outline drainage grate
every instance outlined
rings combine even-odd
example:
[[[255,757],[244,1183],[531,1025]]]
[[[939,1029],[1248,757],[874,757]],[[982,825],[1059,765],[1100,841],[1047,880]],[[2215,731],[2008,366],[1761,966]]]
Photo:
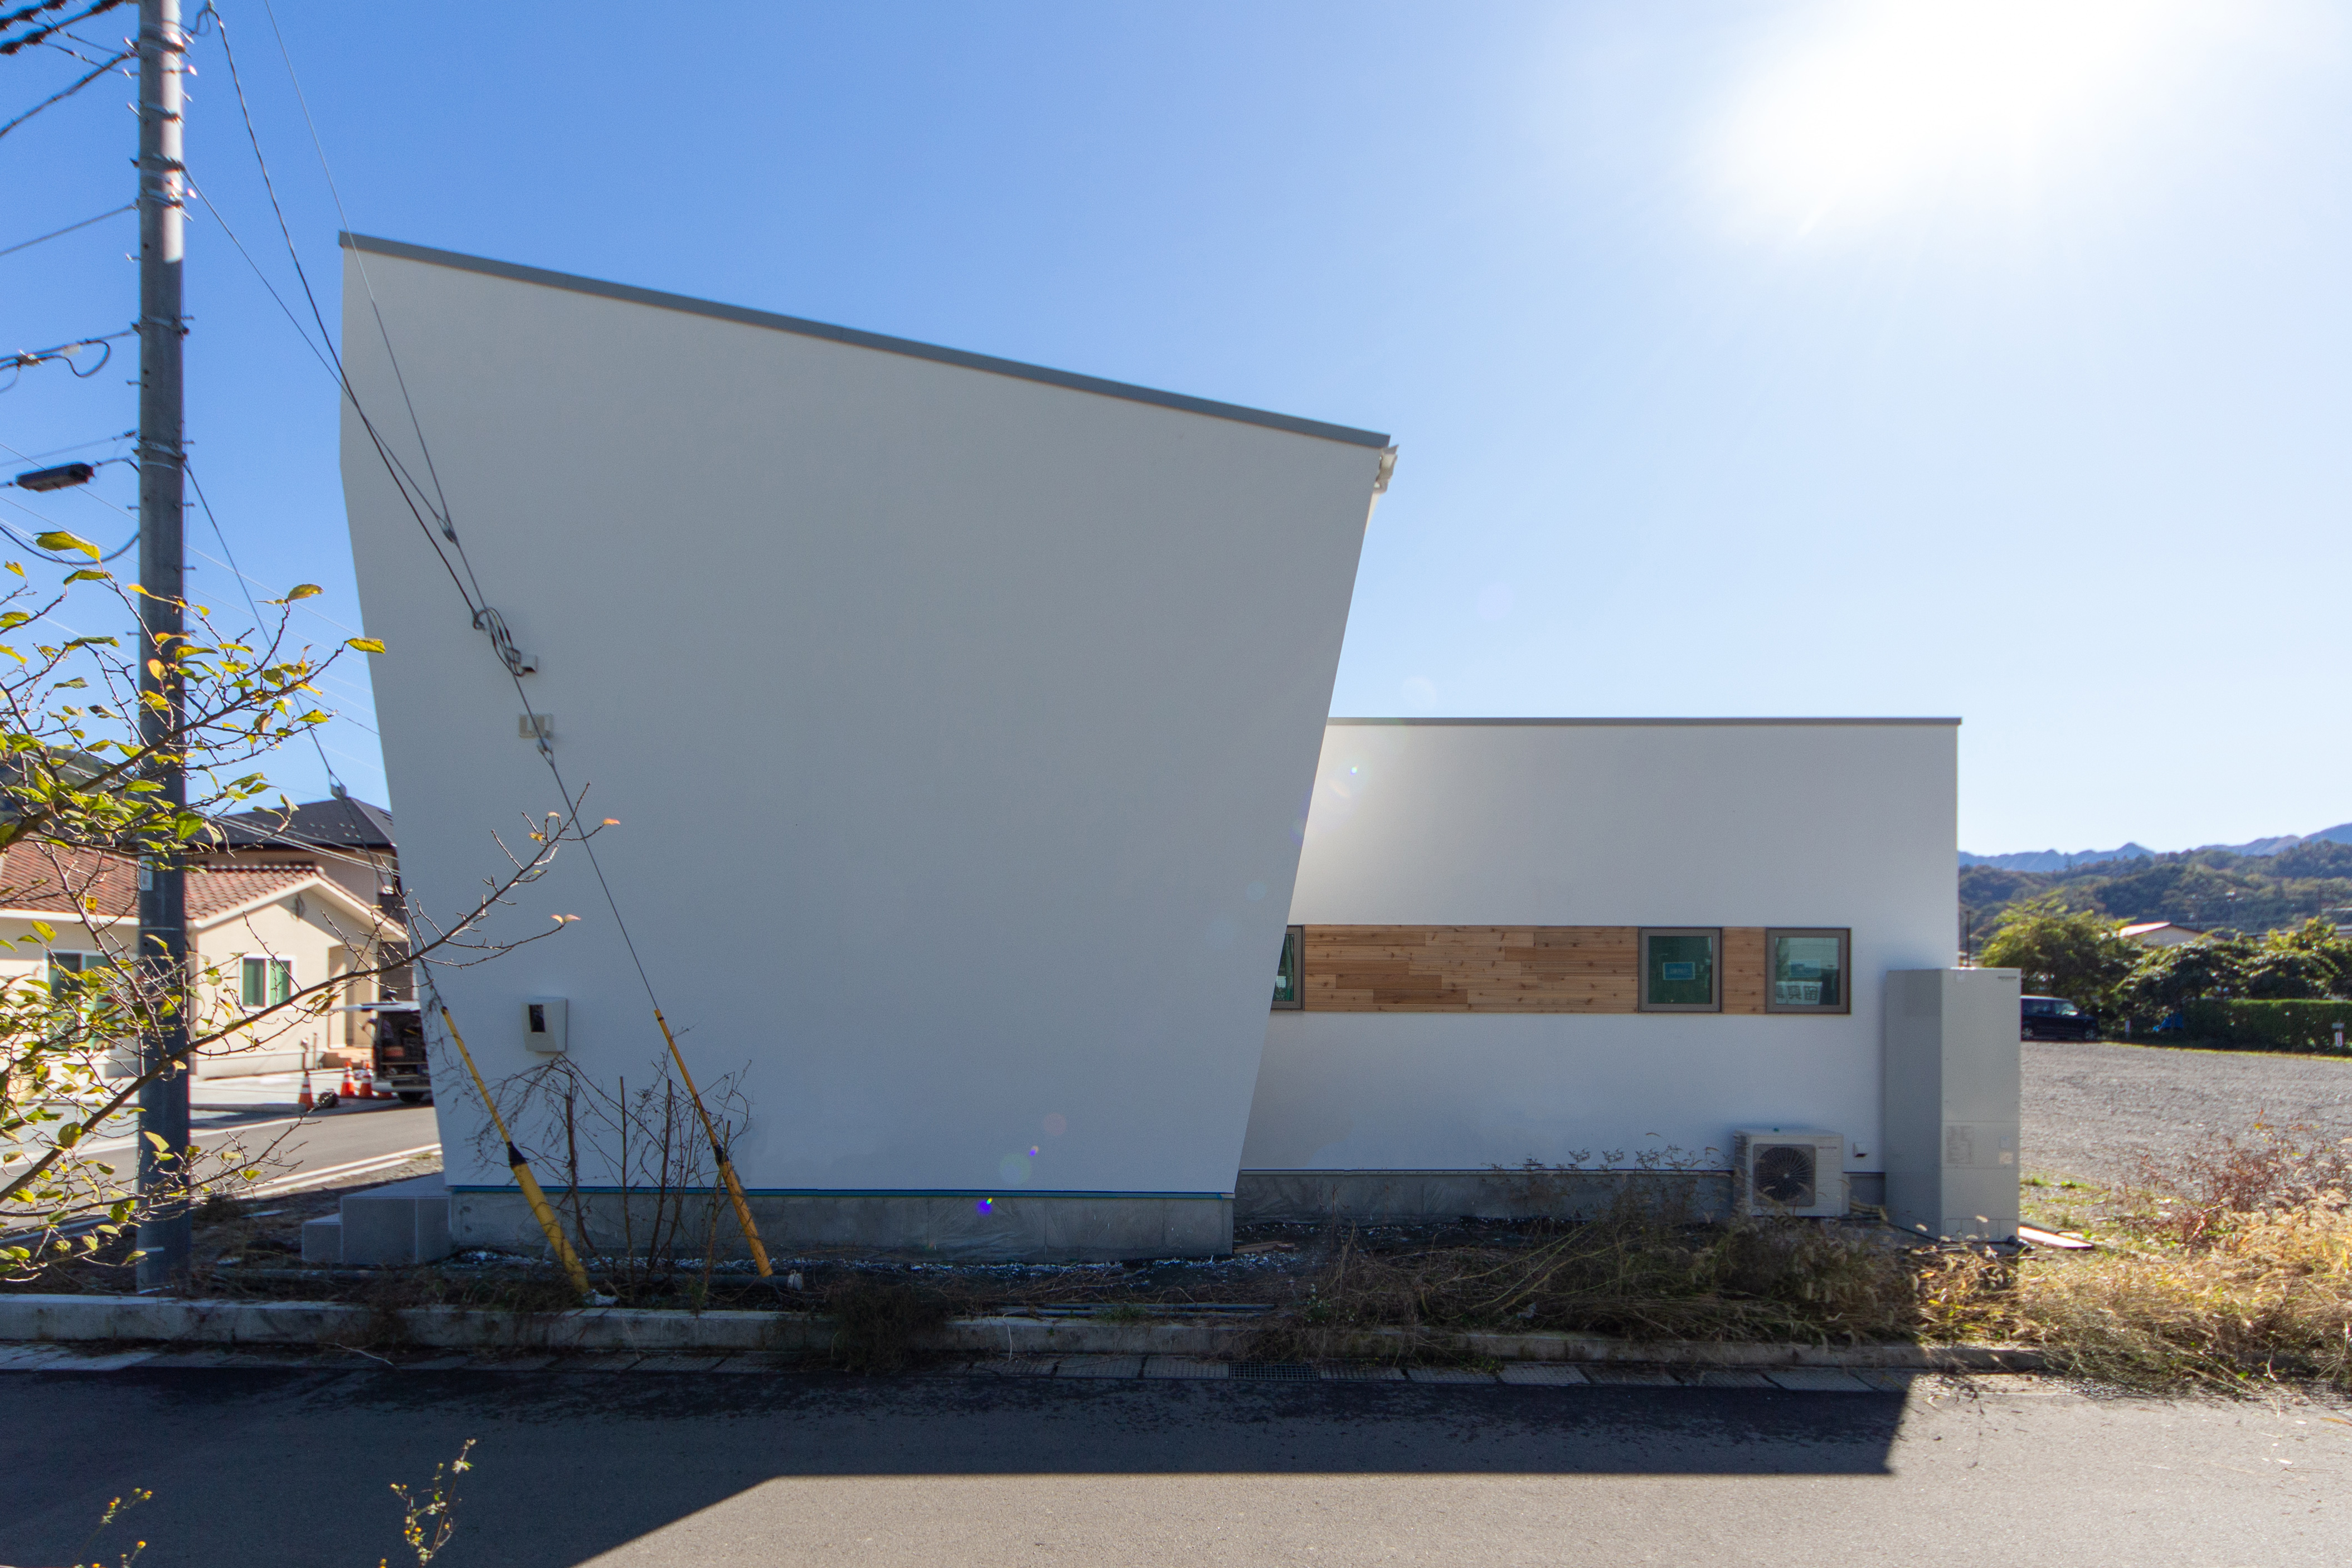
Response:
[[[1234,1378],[1246,1380],[1298,1382],[1312,1382],[1319,1380],[1318,1371],[1312,1364],[1298,1362],[1244,1362],[1233,1364],[1232,1375]]]

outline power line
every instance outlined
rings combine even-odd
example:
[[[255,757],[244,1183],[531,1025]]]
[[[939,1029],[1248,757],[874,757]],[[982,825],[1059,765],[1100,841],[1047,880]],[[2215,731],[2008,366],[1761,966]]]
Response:
[[[90,337],[40,350],[22,350],[11,355],[0,356],[0,367],[14,371],[6,384],[0,387],[0,393],[13,389],[24,369],[46,362],[64,361],[76,379],[87,379],[98,373],[110,360],[113,341],[138,335],[136,328],[111,334]],[[99,346],[103,350],[98,362],[86,371],[79,369],[72,362],[81,349]]]
[[[532,708],[521,681],[522,665],[488,600],[450,515],[451,511],[362,253],[354,251],[354,260],[433,488],[432,500],[390,450],[359,398],[325,324],[276,194],[237,75],[225,22],[220,32],[251,142],[292,262],[342,388],[395,488],[472,613],[474,625],[488,634],[526,714]],[[705,1126],[726,1187],[761,1275],[769,1272],[768,1260],[723,1142],[703,1103],[660,1007],[658,996],[588,832],[574,831],[653,1009],[656,1020]],[[273,7],[263,1],[344,231],[351,230],[349,217]],[[578,807],[547,736],[541,735],[537,746],[569,813]],[[455,567],[425,517],[429,511],[439,524],[439,533],[458,553]],[[429,969],[419,977],[428,991],[432,985]],[[222,21],[216,8],[206,7],[216,22]]]
[[[45,41],[48,37],[124,4],[127,0],[98,0],[83,11],[62,21],[35,29],[17,37],[0,42],[0,57],[14,55],[27,47]],[[38,0],[36,4],[26,5],[12,13],[0,16],[0,29],[67,7],[79,0]]]
[[[100,64],[71,85],[0,126],[0,138],[4,138],[16,128],[42,111],[72,96],[114,68],[136,57],[133,51],[119,54]]]
[[[136,202],[123,205],[52,232],[0,249],[0,256],[10,255],[103,221],[107,218],[136,211]]]
[[[0,447],[4,447],[23,461],[33,462],[94,445],[116,444],[131,438],[136,434],[134,431],[119,434],[114,437],[95,438],[36,454],[25,454],[0,442]]]
[[[414,480],[395,460],[360,403],[346,371],[341,375],[345,392],[404,499],[473,613],[474,625],[488,634],[526,714],[532,710],[530,697],[521,682],[523,664],[505,635],[503,623],[488,603],[477,572],[457,530],[443,486],[373,289],[363,253],[354,249],[353,259],[411,423],[438,507],[418,505],[424,498],[421,486],[411,497]],[[761,1274],[770,1273],[769,1263],[722,1139],[701,1099],[661,1009],[658,997],[593,845],[592,834],[574,831],[646,995],[657,1024],[705,1128],[725,1185]],[[262,0],[345,232],[352,226],[315,123],[270,0]],[[576,809],[576,800],[564,779],[549,736],[537,737],[538,749],[569,811]],[[441,533],[456,549],[466,576],[462,582],[424,520],[423,511],[432,511],[439,521]],[[296,253],[294,262],[307,296],[311,292]],[[291,254],[293,248],[289,232],[286,239]],[[313,311],[317,315],[315,295],[310,295]],[[322,318],[320,323],[322,337],[327,337]],[[226,50],[226,30],[221,35]],[[254,151],[260,156],[257,137]]]

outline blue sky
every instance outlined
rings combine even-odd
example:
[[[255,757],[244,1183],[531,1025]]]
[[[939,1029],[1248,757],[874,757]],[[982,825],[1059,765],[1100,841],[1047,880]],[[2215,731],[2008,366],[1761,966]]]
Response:
[[[1395,433],[1402,462],[1369,536],[1334,706],[1339,714],[1958,714],[1962,845],[1976,850],[2226,841],[2352,820],[2352,734],[2340,720],[2347,497],[2352,486],[2352,26],[2340,7],[2296,0],[1401,6],[1351,5],[343,5],[277,0],[277,14],[354,228]],[[336,465],[333,386],[201,205],[188,241],[193,461],[240,565],[272,588],[318,581],[300,623],[322,642],[358,628]],[[0,247],[127,201],[135,128],[118,77],[0,139]],[[136,305],[131,217],[0,257],[0,334],[28,349],[125,326]],[[266,153],[329,321],[338,320],[337,216],[263,5],[222,0]],[[299,302],[215,35],[197,44],[187,142],[194,176],[278,287]],[[43,366],[0,397],[0,461],[110,436],[134,423],[129,353],[85,382]],[[0,519],[123,539],[133,484],[121,465],[84,495],[0,494]],[[357,793],[383,795],[357,664],[331,688],[335,765]],[[73,61],[34,54],[0,61],[0,105],[26,106],[71,79]],[[318,758],[291,754],[278,773],[299,798],[321,792]],[[235,603],[227,570],[197,558],[196,597]],[[130,30],[121,11],[79,29],[101,43]],[[191,547],[223,554],[199,512]]]

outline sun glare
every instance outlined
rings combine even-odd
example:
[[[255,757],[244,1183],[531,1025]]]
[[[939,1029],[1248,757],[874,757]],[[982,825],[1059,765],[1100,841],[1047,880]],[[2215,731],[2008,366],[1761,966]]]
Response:
[[[1866,221],[1919,200],[1939,200],[1966,192],[2022,193],[2159,103],[2166,68],[2220,8],[2158,0],[1861,0],[1823,8],[1814,26],[1763,64],[1721,128],[1723,172],[1744,217],[1786,233]]]

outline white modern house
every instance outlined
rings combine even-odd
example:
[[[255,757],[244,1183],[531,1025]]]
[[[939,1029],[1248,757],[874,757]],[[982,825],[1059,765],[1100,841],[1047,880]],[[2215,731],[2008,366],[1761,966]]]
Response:
[[[530,1071],[525,1005],[562,999],[572,1061],[609,1082],[655,1070],[656,997],[699,1077],[730,1080],[750,1113],[731,1152],[777,1245],[852,1239],[963,1251],[1100,1255],[1215,1250],[1228,1243],[1233,1193],[1314,771],[1368,514],[1392,463],[1387,437],[747,310],[358,237],[347,250],[343,474],[377,701],[411,910],[426,925],[462,915],[536,817],[583,790],[598,864],[575,844],[478,930],[492,941],[568,928],[482,967],[433,971],[443,1000],[493,1082]],[[437,1094],[458,1236],[528,1235],[530,1224],[471,1092]]]
[[[1878,1199],[1934,1227],[1954,1212],[1934,1155],[1961,1093],[1947,1061],[1990,1062],[1963,1144],[2015,1156],[2015,975],[2005,1045],[1984,984],[1915,995],[1885,977],[1944,962],[1955,896],[1952,721],[1326,721],[1363,531],[1394,459],[1385,435],[400,243],[347,236],[343,471],[356,560],[409,908],[423,932],[463,916],[541,817],[572,801],[603,830],[478,923],[479,939],[530,942],[486,964],[422,972],[457,1243],[534,1244],[532,1226],[437,1021],[445,1004],[499,1093],[525,1082],[554,1048],[603,1082],[658,1073],[657,1001],[697,1072],[741,1107],[730,1150],[770,1246],[859,1245],[962,1256],[1092,1258],[1215,1253],[1236,1215],[1484,1213],[1496,1206],[1496,1166],[1584,1164],[1667,1149],[1727,1170],[1754,1152],[1742,1129],[1811,1141],[1822,1206]],[[532,1004],[563,1029],[530,1035]]]
[[[1735,1128],[1832,1134],[1834,1162],[1818,1185],[1832,1204],[1885,1202],[1882,993],[1888,970],[1938,967],[1948,949],[1955,894],[1956,720],[1721,719],[1334,719],[1327,728],[1292,908],[1295,988],[1272,1014],[1237,1184],[1237,1208],[1251,1218],[1507,1214],[1528,1200],[1524,1167],[1638,1169],[1644,1162],[1728,1170]]]

